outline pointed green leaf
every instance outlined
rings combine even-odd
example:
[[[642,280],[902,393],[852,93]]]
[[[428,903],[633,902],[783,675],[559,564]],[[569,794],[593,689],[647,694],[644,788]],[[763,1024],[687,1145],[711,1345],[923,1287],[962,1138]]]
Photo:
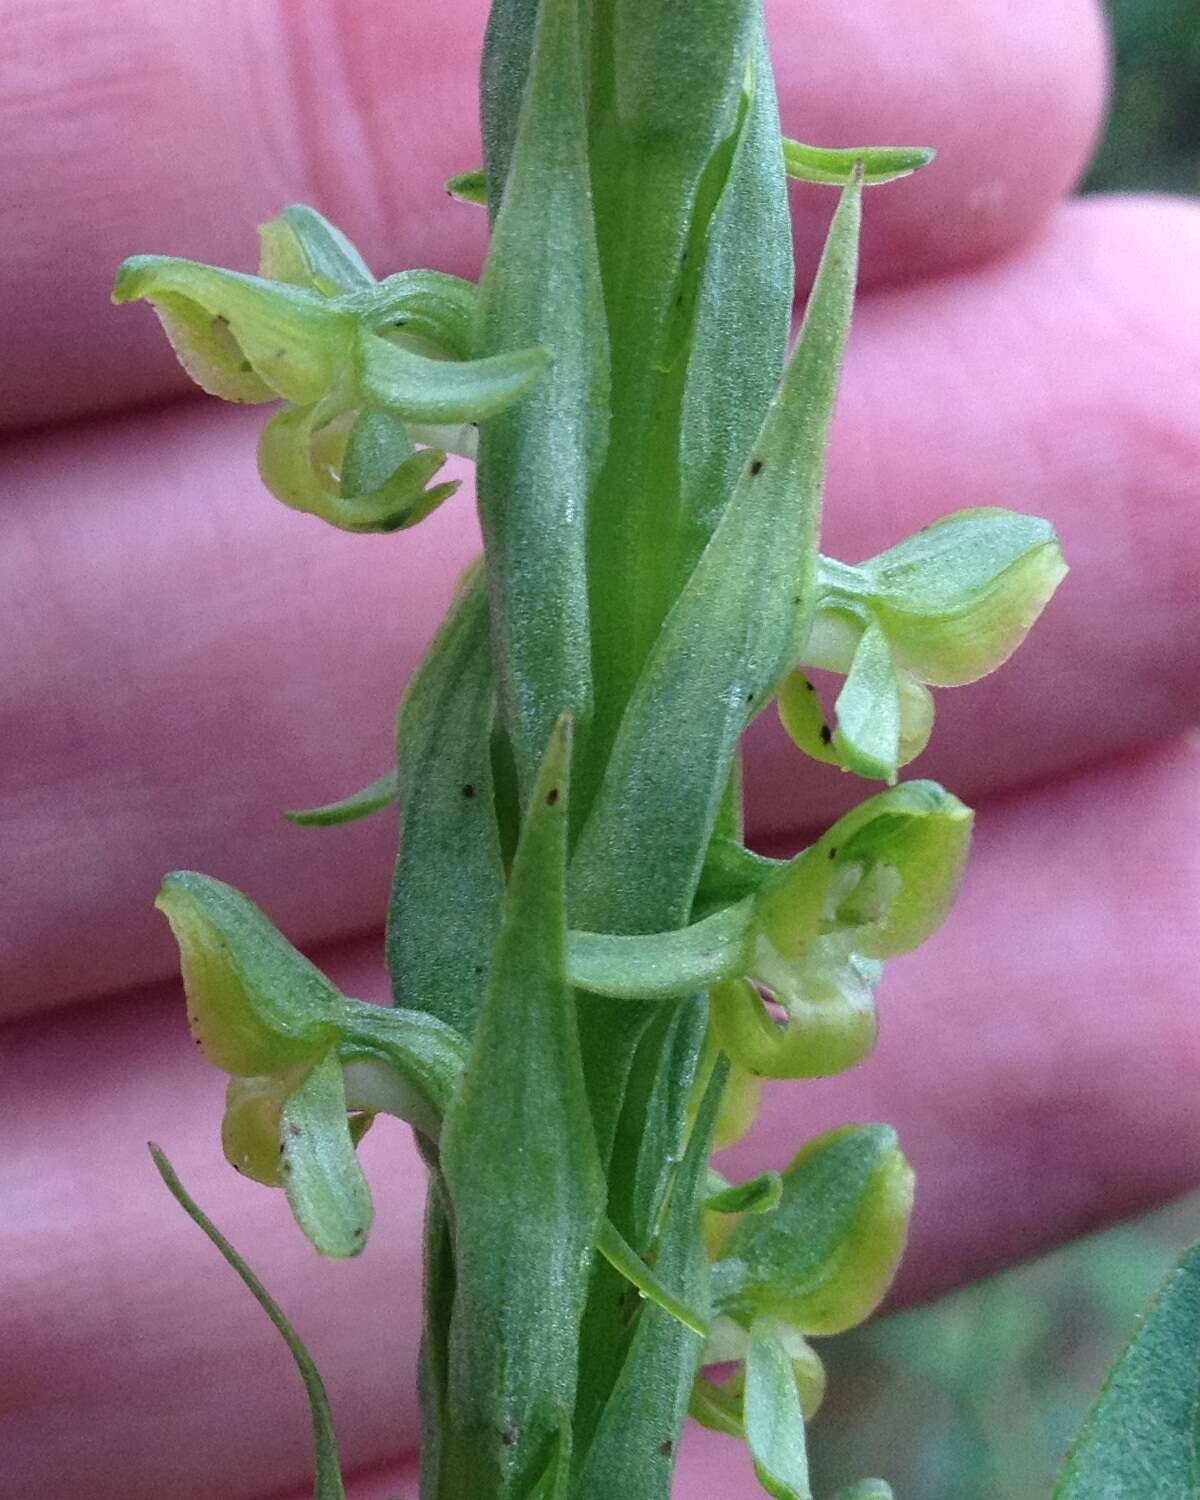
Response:
[[[356,361],[357,383],[367,403],[413,422],[447,424],[484,419],[506,409],[547,376],[552,357],[541,347],[527,347],[475,360],[456,361],[432,359],[371,333],[360,333]]]
[[[582,738],[591,707],[591,656],[586,558],[587,494],[607,442],[608,359],[604,331],[607,325],[592,215],[579,8],[575,0],[543,0],[507,182],[487,140],[488,84],[484,82],[488,183],[504,189],[479,290],[478,354],[502,359],[533,344],[553,351],[553,369],[520,404],[482,424],[476,485],[486,546],[500,703],[523,794],[527,794],[547,739],[562,711],[572,712]],[[509,23],[522,28],[515,6],[494,9],[488,42]]]
[[[645,1262],[620,1234],[610,1220],[604,1219],[596,1246],[608,1262],[645,1297],[702,1338],[707,1337],[709,1323],[701,1314],[690,1308],[667,1288]]]
[[[340,230],[315,210],[305,205],[293,205],[258,229],[261,245],[259,276],[270,281],[290,283],[313,290],[326,297],[363,290],[375,285],[375,279],[356,247]]]
[[[183,366],[205,391],[236,401],[274,400],[278,395],[301,406],[315,402],[326,392],[349,349],[353,323],[316,292],[172,257],[140,256],[127,260],[119,270],[112,300],[118,304],[145,298],[153,304]]]
[[[771,1321],[758,1317],[751,1326],[743,1401],[743,1424],[760,1483],[776,1500],[811,1500],[803,1415],[790,1359]]]
[[[307,1072],[284,1100],[280,1119],[281,1171],[289,1204],[300,1227],[321,1254],[339,1259],[355,1256],[362,1251],[374,1215],[370,1192],[359,1164],[349,1126],[342,1064],[332,1050]]]
[[[937,153],[931,148],[909,147],[875,147],[819,148],[786,138],[782,142],[783,156],[788,176],[807,182],[843,186],[850,180],[856,167],[861,164],[864,186],[880,185],[909,175],[930,163]]]
[[[496,815],[491,750],[494,692],[486,583],[479,568],[472,572],[405,695],[398,722],[399,795],[402,806],[401,835],[388,921],[387,954],[396,1004],[428,1012],[469,1035],[486,989],[499,925],[504,876]]]
[[[306,1348],[281,1310],[248,1265],[188,1194],[161,1148],[150,1142],[149,1149],[157,1169],[171,1194],[214,1245],[258,1302],[281,1335],[293,1357],[305,1386],[313,1425],[316,1468],[314,1500],[345,1500],[335,1437],[328,1399],[322,1380]]]
[[[861,193],[857,185],[846,190],[839,206],[793,358],[723,518],[667,620],[627,709],[598,797],[581,836],[571,876],[577,923],[597,930],[628,931],[682,923],[702,865],[736,743],[757,706],[764,705],[806,636],[813,603],[816,539],[826,442],[853,300]],[[617,868],[642,871],[637,880],[616,882],[610,873]],[[680,744],[680,725],[688,725],[686,743]]]
[[[291,822],[299,826],[334,826],[359,820],[395,803],[398,797],[397,771],[388,772],[364,788],[346,797],[315,808],[285,812],[284,816]]]
[[[783,1195],[773,1214],[743,1218],[713,1272],[713,1294],[717,1308],[742,1319],[769,1315],[804,1334],[838,1333],[864,1320],[877,1306],[891,1282],[904,1247],[912,1204],[913,1175],[890,1126],[844,1126],[812,1140],[783,1174]]]
[[[1053,1500],[1177,1500],[1200,1491],[1200,1246],[1195,1245],[1169,1274],[1144,1314],[1138,1333],[1113,1367],[1072,1448]]]
[[[539,9],[539,0],[495,0],[490,9],[484,41],[480,78],[481,112],[489,218],[495,220],[506,183],[525,95]]]
[[[467,203],[486,206],[488,199],[488,186],[485,174],[481,168],[457,174],[449,179],[445,185],[447,193],[458,200]]]
[[[664,1000],[706,989],[715,982],[747,972],[753,953],[754,902],[748,898],[687,927],[664,933],[629,936],[571,931],[568,942],[568,966],[572,983],[582,989],[620,999]]]
[[[593,1140],[566,966],[565,867],[571,722],[564,717],[551,738],[531,797],[507,888],[491,981],[475,1030],[469,1061],[443,1127],[441,1159],[454,1213],[456,1269],[448,1406],[463,1470],[454,1474],[455,1493],[522,1496],[538,1478],[574,1396],[579,1353],[578,1332],[594,1249],[604,1210],[604,1187]]]
[[[711,1194],[705,1201],[705,1210],[722,1214],[757,1213],[768,1213],[778,1206],[782,1192],[782,1179],[777,1172],[768,1171],[739,1184],[731,1185],[718,1178],[718,1174],[709,1174],[718,1179]]]
[[[760,27],[747,70],[745,113],[728,171],[706,229],[702,254],[694,254],[695,306],[683,399],[680,453],[682,515],[689,535],[685,561],[690,568],[706,543],[729,497],[783,371],[791,320],[793,281],[790,222],[779,137],[778,108],[765,36]]]
[[[276,1072],[295,1063],[311,1061],[337,1038],[342,1001],[340,991],[285,939],[258,907],[230,885],[195,872],[178,871],[166,876],[155,904],[167,917],[178,944],[192,1034],[212,1063],[227,1072],[248,1077]]]

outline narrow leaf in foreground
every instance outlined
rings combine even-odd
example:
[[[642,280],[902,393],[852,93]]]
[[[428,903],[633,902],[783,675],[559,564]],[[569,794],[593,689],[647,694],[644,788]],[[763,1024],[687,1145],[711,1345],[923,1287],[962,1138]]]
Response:
[[[1139,1332],[1113,1367],[1097,1400],[1078,1435],[1053,1500],[1178,1500],[1200,1492],[1200,1247],[1195,1245],[1171,1272],[1146,1311]]]
[[[602,1226],[597,1245],[600,1252],[611,1265],[646,1297],[700,1337],[707,1337],[708,1323],[704,1316],[690,1308],[667,1288],[645,1262],[620,1234],[607,1218]]]
[[[165,1154],[155,1143],[149,1143],[149,1150],[158,1171],[171,1194],[214,1245],[256,1299],[287,1344],[304,1383],[309,1402],[313,1426],[316,1461],[314,1500],[345,1500],[332,1418],[324,1385],[310,1355],[288,1320],[252,1270],[186,1191]]]
[[[563,718],[550,740],[530,801],[507,889],[493,969],[462,1083],[447,1113],[442,1140],[442,1163],[453,1211],[456,1288],[450,1339],[451,1358],[443,1464],[447,1493],[522,1500],[541,1476],[573,1404],[579,1355],[578,1330],[604,1207],[604,1192],[587,1104],[571,993],[566,973],[565,866],[571,721]]]

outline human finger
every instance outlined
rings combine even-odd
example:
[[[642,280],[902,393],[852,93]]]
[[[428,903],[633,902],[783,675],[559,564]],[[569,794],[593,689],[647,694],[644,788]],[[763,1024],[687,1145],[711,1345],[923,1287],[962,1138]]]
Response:
[[[211,406],[11,442],[2,461],[19,502],[0,513],[0,735],[8,747],[11,790],[0,806],[4,848],[19,851],[0,918],[0,1005],[19,1011],[169,974],[174,953],[150,901],[165,870],[206,868],[270,905],[296,940],[308,944],[374,926],[386,901],[396,830],[389,814],[338,830],[296,830],[279,818],[280,807],[316,804],[374,780],[390,763],[393,706],[476,542],[467,496],[459,496],[418,529],[388,538],[345,537],[273,504],[252,478],[256,417]],[[1194,722],[1200,708],[1193,647],[1200,634],[1200,539],[1193,521],[1200,480],[1200,432],[1193,395],[1200,377],[1200,285],[1188,269],[1200,252],[1200,212],[1187,205],[1115,202],[1073,206],[1041,244],[977,276],[864,299],[852,347],[829,484],[827,550],[855,561],[961,505],[1000,504],[1052,517],[1075,568],[1024,650],[991,680],[940,695],[934,745],[910,773],[936,776],[970,801],[989,789],[1044,778]],[[871,788],[806,760],[781,736],[773,710],[751,732],[748,774],[752,834],[811,829]]]
[[[485,10],[470,0],[412,0],[399,25],[392,0],[274,5],[264,0],[218,0],[201,6],[133,0],[61,14],[35,0],[11,0],[5,26],[12,43],[0,103],[5,142],[0,181],[7,231],[0,239],[0,309],[7,332],[10,379],[0,394],[0,426],[30,425],[182,392],[187,385],[148,314],[115,316],[107,301],[115,265],[133,252],[166,253],[253,270],[253,228],[292,201],[310,201],[349,232],[381,273],[419,264],[471,275],[481,262],[485,231],[480,211],[447,200],[442,180],[479,162],[475,72]],[[937,169],[879,194],[864,246],[864,277],[894,281],[980,260],[1026,239],[1078,176],[1097,129],[1104,94],[1105,54],[1101,16],[1094,0],[993,2],[961,0],[950,15],[934,0],[850,6],[831,0],[777,0],[770,8],[785,131],[827,144],[868,144],[875,138],[938,146]],[[829,207],[829,193],[809,190],[795,196],[801,271],[810,270]]]

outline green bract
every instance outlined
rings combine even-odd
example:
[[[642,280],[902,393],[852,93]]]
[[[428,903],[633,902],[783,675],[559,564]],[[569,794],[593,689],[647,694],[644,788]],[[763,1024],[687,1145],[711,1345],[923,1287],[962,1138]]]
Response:
[[[136,256],[121,266],[112,298],[118,303],[141,299],[152,302],[184,367],[202,389],[226,399],[257,404],[282,399],[291,404],[269,422],[259,445],[259,469],[265,483],[282,502],[348,531],[391,531],[413,525],[456,490],[457,480],[428,487],[450,451],[463,448],[463,424],[475,424],[516,401],[545,375],[551,360],[544,349],[526,348],[484,359],[471,359],[476,290],[467,282],[436,272],[406,272],[377,283],[350,242],[312,209],[294,207],[262,228],[261,275],[251,276],[170,257]]]

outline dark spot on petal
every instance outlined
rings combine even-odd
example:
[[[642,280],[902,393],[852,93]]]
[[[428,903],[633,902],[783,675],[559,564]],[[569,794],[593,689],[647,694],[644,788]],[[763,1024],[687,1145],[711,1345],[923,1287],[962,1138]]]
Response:
[[[834,859],[838,852],[838,846],[832,846],[829,850],[828,856],[830,860]]]
[[[235,1162],[230,1163],[235,1171],[240,1174],[242,1170],[239,1165]]]
[[[547,805],[553,806],[557,803],[559,796],[559,792],[557,788],[552,788],[546,797]]]
[[[353,1237],[358,1238],[362,1237],[364,1233],[364,1230],[362,1226],[357,1226],[353,1231]]]
[[[481,977],[484,972],[484,968],[482,964],[477,964],[473,966],[473,971],[476,977]]]
[[[397,317],[394,321],[394,327],[403,327],[407,325],[408,319],[403,317]]]
[[[282,1156],[286,1151],[286,1147],[285,1143],[281,1140],[279,1147],[279,1152]]]
[[[476,795],[476,787],[472,784],[465,784],[462,789],[462,794],[464,798],[471,799]]]
[[[746,699],[747,703],[752,703],[754,699],[755,695],[753,691],[751,691],[746,694]]]
[[[820,730],[819,737],[823,744],[830,745],[832,738],[832,732],[828,725],[823,725]]]
[[[673,1454],[673,1443],[671,1439],[666,1439],[660,1446],[658,1451],[661,1456],[668,1458]]]
[[[273,358],[278,361],[285,359],[287,353],[286,348],[280,348],[275,351]]]
[[[515,1442],[515,1434],[509,1430],[503,1430],[499,1435],[501,1443],[505,1446],[512,1446]]]
[[[302,1133],[301,1127],[294,1123],[290,1123],[288,1127],[289,1134],[294,1137],[299,1137]]]
[[[764,463],[761,459],[755,459],[751,462],[749,471],[752,476],[757,476],[763,471]]]
[[[811,692],[815,691],[814,685],[809,679],[804,679],[804,684],[807,691]]]

